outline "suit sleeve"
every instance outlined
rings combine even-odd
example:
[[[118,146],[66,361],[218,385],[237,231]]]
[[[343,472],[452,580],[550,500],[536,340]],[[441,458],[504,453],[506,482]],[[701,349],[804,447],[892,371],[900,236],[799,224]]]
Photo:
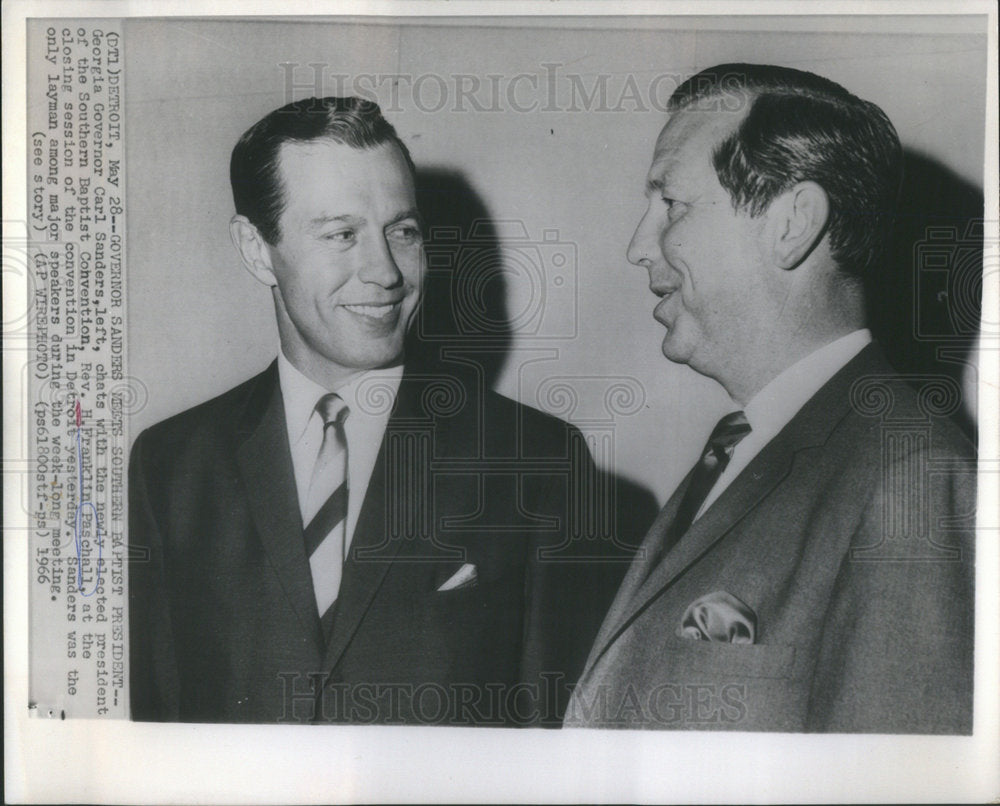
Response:
[[[928,474],[927,465],[910,455],[906,468],[897,467],[881,479],[837,575],[824,627],[810,698],[807,730],[835,732],[922,733],[970,734],[972,730],[974,533],[971,522],[975,508],[975,469],[954,464],[950,473]],[[918,466],[931,488],[924,498],[919,480],[897,483]]]
[[[556,515],[560,523],[557,540],[530,541],[525,584],[525,616],[520,676],[526,690],[537,696],[531,705],[519,709],[521,718],[533,710],[539,721],[532,723],[544,727],[559,727],[573,687],[580,676],[592,644],[632,557],[627,549],[615,546],[605,525],[613,524],[612,496],[603,494],[612,480],[597,469],[579,430],[567,426],[567,443],[569,447],[568,474],[550,480],[543,497],[542,511]]]
[[[151,506],[147,459],[145,455],[147,442],[143,433],[136,441],[131,454],[129,470],[129,559],[130,700],[132,720],[145,721],[172,721],[178,719],[178,684],[168,604],[169,594],[165,580],[163,544]]]

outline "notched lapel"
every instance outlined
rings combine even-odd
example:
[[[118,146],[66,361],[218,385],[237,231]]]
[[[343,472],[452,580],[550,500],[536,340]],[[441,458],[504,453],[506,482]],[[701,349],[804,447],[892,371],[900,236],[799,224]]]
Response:
[[[322,638],[312,585],[311,573],[305,553],[300,515],[276,363],[274,363],[260,378],[248,399],[237,425],[237,461],[247,491],[249,508],[262,544],[304,631],[320,646]]]

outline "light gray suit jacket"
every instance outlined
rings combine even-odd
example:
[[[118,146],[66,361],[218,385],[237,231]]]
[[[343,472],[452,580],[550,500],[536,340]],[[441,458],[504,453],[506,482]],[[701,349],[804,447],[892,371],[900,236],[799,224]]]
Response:
[[[911,733],[970,733],[972,728],[974,542],[976,470],[971,446],[946,416],[960,404],[960,390],[946,378],[924,378],[919,393],[893,371],[875,344],[868,346],[821,389],[671,548],[661,544],[691,476],[684,480],[652,526],[602,626],[567,711],[566,725],[601,727]],[[733,595],[755,612],[757,633],[754,644],[704,641],[678,635],[687,606],[702,596],[720,591]]]

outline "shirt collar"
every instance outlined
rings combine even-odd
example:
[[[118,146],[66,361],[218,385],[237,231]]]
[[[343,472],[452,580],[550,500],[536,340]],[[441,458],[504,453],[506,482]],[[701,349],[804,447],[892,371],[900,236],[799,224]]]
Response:
[[[744,408],[744,412],[755,434],[769,439],[778,433],[813,395],[872,340],[872,333],[867,329],[860,329],[843,336],[813,352],[786,369],[760,390]]]
[[[351,410],[353,419],[363,415],[366,407],[358,405],[357,397],[363,381],[368,382],[377,378],[392,389],[393,398],[397,392],[403,373],[403,365],[367,371],[355,376],[348,382],[330,391],[309,378],[296,368],[279,348],[278,357],[279,382],[282,394],[289,435],[293,442],[301,438],[307,428],[319,399],[331,391],[339,394]]]

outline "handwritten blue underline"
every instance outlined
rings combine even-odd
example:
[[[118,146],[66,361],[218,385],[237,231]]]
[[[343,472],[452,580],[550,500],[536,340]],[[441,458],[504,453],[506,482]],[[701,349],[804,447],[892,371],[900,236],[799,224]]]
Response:
[[[82,422],[80,401],[77,399],[75,408],[76,420],[76,433],[78,468],[78,492],[81,499],[76,508],[74,527],[74,539],[77,558],[77,587],[81,596],[86,597],[92,596],[100,587],[103,543],[97,507],[90,500],[83,500],[84,471],[82,446],[81,441],[81,428]],[[97,567],[97,574],[93,589],[88,592],[83,591],[83,567],[81,529],[81,518],[85,507],[89,507],[93,514],[95,532],[98,550]]]

